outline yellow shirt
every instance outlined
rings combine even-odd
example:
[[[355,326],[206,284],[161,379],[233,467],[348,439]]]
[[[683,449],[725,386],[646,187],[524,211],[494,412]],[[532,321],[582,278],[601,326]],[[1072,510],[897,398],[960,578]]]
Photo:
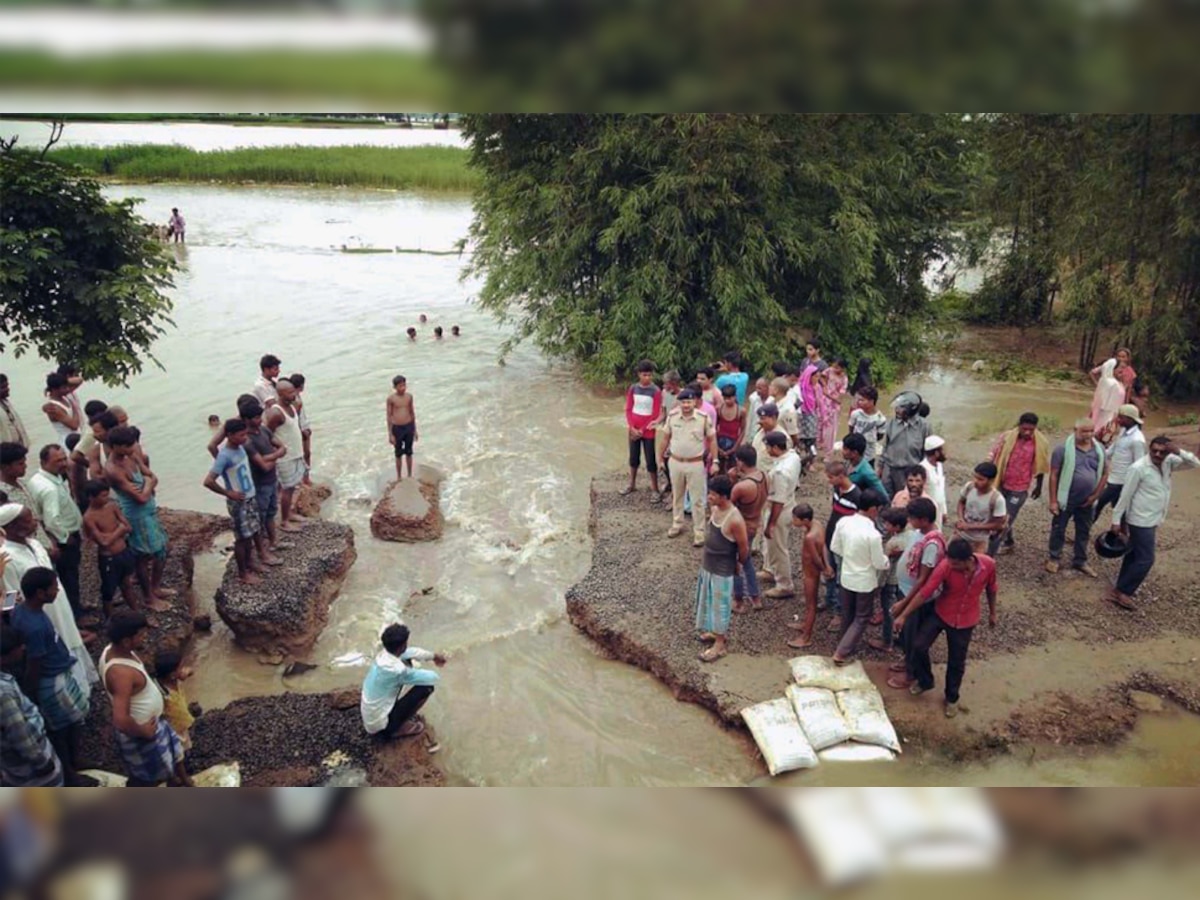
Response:
[[[190,729],[195,720],[188,708],[188,701],[181,687],[177,685],[172,689],[167,689],[164,685],[164,707],[163,716],[178,735],[186,748],[190,748]]]

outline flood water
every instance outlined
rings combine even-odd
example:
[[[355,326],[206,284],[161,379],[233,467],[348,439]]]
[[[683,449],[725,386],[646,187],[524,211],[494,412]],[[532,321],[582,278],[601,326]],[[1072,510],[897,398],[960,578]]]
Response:
[[[625,450],[621,402],[595,394],[527,346],[498,366],[503,331],[471,302],[475,285],[459,282],[460,260],[453,257],[343,254],[331,248],[347,243],[446,249],[467,232],[470,200],[375,191],[156,185],[110,187],[112,197],[145,197],[144,215],[157,221],[177,205],[190,224],[174,292],[176,325],[154,347],[166,371],[151,367],[122,391],[88,383],[81,396],[121,402],[143,430],[163,505],[224,514],[223,502],[200,485],[207,469],[208,414],[234,415],[234,397],[251,389],[262,353],[280,355],[285,373],[301,370],[309,380],[305,400],[313,425],[314,477],[337,491],[325,514],[354,527],[359,557],[331,610],[330,623],[309,658],[320,668],[285,685],[278,672],[237,649],[222,624],[197,640],[192,696],[209,708],[249,694],[342,687],[359,682],[382,627],[400,616],[413,628],[417,645],[446,651],[452,658],[426,715],[442,742],[441,761],[454,783],[488,785],[640,785],[745,784],[764,774],[747,737],[720,729],[707,711],[678,701],[650,675],[605,658],[565,620],[564,593],[589,567],[588,479],[621,465]],[[370,508],[394,470],[383,418],[391,377],[406,374],[419,418],[417,457],[446,471],[441,497],[448,528],[441,542],[403,546],[370,538]],[[1030,401],[1069,420],[1086,396],[1076,389],[1001,390],[954,372],[937,371],[919,381],[949,436],[968,438],[981,409],[1010,418]],[[1104,763],[940,770],[908,761],[875,773],[882,780],[1026,784],[1095,779],[1100,783],[1136,783],[1146,772]],[[5,357],[2,362],[36,446],[53,437],[39,409],[46,362]],[[223,559],[199,560],[196,594],[209,613]],[[860,781],[852,766],[843,773],[829,766],[822,783]],[[464,336],[435,342],[430,330],[458,324]],[[404,336],[421,312],[430,316],[415,344]],[[1195,759],[1176,783],[1200,780]]]

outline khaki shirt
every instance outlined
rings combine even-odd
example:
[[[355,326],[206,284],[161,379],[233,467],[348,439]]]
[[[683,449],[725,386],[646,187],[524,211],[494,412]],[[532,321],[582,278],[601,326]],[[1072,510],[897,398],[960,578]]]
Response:
[[[757,454],[757,468],[769,476],[776,462],[768,453],[765,443],[765,435],[770,432],[764,431],[760,428],[759,432],[755,435],[752,445]],[[787,435],[777,424],[771,431]]]
[[[713,427],[710,418],[697,408],[690,418],[685,418],[681,409],[675,409],[668,415],[665,426],[670,440],[670,451],[673,459],[689,459],[703,456],[708,446],[708,439],[713,433]]]

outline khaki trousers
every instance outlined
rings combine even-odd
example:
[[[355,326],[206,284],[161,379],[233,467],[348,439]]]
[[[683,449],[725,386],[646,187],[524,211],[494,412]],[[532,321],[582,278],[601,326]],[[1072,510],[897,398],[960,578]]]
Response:
[[[703,538],[705,534],[707,489],[707,482],[704,461],[682,462],[672,458],[667,462],[671,478],[673,525],[680,528],[684,527],[684,496],[689,493],[691,498],[693,531],[695,536]]]
[[[763,535],[765,570],[775,577],[775,587],[788,590],[794,590],[790,549],[790,537],[792,517],[792,505],[788,504],[782,510],[778,520],[774,525],[771,539],[766,538],[764,524]],[[764,509],[764,520],[769,520],[769,504],[768,509]]]

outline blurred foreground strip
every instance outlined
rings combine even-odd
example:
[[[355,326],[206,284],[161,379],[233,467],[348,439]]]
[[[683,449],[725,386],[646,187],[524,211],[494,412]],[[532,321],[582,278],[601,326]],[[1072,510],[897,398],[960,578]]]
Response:
[[[984,792],[969,788],[801,788],[788,790],[784,808],[806,844],[823,882],[832,888],[893,874],[907,872],[990,870],[1000,862],[1005,846],[1004,832]]]
[[[298,111],[350,107],[427,109],[443,105],[448,91],[445,79],[430,58],[431,33],[412,15],[339,15],[326,12],[301,14],[135,13],[98,10],[6,9],[0,4],[0,86],[8,112],[35,106],[78,110],[81,93],[90,107],[99,109],[137,91],[144,112],[153,107],[175,112],[183,106],[194,109],[254,103],[285,99]]]

